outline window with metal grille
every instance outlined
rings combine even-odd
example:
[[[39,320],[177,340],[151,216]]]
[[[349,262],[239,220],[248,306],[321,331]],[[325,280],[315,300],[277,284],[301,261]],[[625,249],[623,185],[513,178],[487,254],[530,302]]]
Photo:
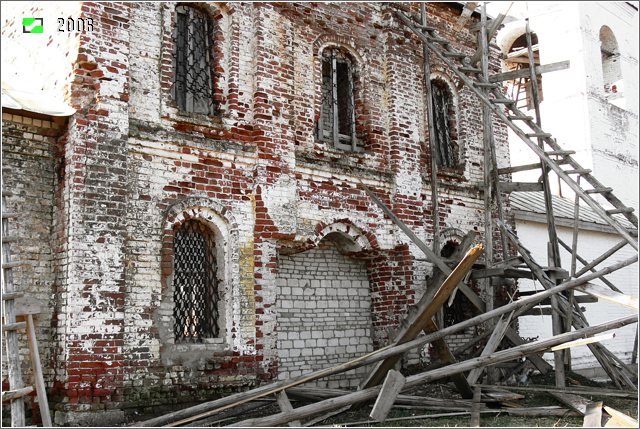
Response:
[[[216,250],[214,234],[205,224],[196,220],[188,220],[179,226],[175,232],[174,241],[174,277],[173,281],[174,293],[174,334],[176,342],[201,342],[206,338],[215,338],[219,335],[218,316],[218,287]]]
[[[354,78],[353,74],[354,66],[350,58],[342,50],[335,48],[325,48],[322,55],[322,83],[321,87],[322,95],[321,113],[318,124],[319,137],[320,141],[331,142],[335,147],[345,150],[356,151],[363,150],[358,144],[356,136],[354,84]]]
[[[212,34],[212,28],[211,21],[206,13],[198,9],[180,4],[176,9],[175,46],[174,56],[175,66],[173,95],[179,109],[186,112],[209,114],[214,114],[214,106],[212,74],[212,52],[211,48]]]
[[[435,139],[437,165],[441,167],[456,167],[458,163],[456,150],[457,146],[455,141],[457,137],[456,130],[456,115],[453,97],[447,84],[441,79],[434,79],[431,81],[432,89],[433,112]]]

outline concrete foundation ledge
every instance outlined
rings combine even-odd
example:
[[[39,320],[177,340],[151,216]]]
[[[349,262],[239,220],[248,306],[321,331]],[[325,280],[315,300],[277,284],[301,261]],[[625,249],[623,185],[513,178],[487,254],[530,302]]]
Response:
[[[91,412],[81,411],[55,411],[54,424],[57,426],[85,426],[104,427],[121,425],[125,420],[124,410],[109,410],[105,411],[95,411]]]

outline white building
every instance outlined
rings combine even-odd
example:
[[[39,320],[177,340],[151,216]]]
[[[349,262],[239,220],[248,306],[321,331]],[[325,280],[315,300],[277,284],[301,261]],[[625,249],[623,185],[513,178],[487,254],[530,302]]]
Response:
[[[542,65],[569,60],[569,68],[542,74],[539,81],[542,90],[541,113],[542,127],[553,135],[564,149],[576,151],[575,158],[606,186],[613,188],[615,195],[627,205],[638,211],[638,2],[514,2],[495,40],[505,56],[522,46],[527,17],[536,47],[536,62]],[[511,200],[516,214],[517,234],[539,263],[547,265],[547,232],[543,201],[538,193],[514,193]],[[578,254],[590,262],[619,242],[620,237],[586,207],[580,207]],[[572,244],[574,194],[552,174],[551,181],[558,235],[565,243]],[[602,343],[626,362],[631,359],[637,327],[633,325],[616,331],[616,337]],[[604,302],[585,304],[587,320],[593,325],[628,314],[634,310]],[[520,319],[521,336],[543,338],[551,336],[551,316],[528,316]],[[607,276],[609,280],[625,293],[634,296],[638,296],[638,275],[636,265]],[[513,133],[510,137],[511,166],[535,163],[532,153]],[[585,345],[572,350],[573,369],[599,366]],[[635,252],[630,246],[625,246],[598,267],[604,267],[627,258]],[[540,175],[539,169],[513,174],[513,182],[536,182]],[[489,15],[495,16],[505,10],[508,2],[493,2],[489,4]],[[561,249],[563,268],[568,269],[571,264],[571,254]],[[521,291],[541,286],[529,281],[520,281]],[[516,67],[515,61],[503,62],[505,70]],[[511,82],[509,89],[517,91],[517,82]],[[524,89],[519,98],[528,96]],[[553,361],[552,354],[547,354],[548,360]],[[532,108],[527,114],[534,116]],[[578,262],[578,270],[583,266]]]

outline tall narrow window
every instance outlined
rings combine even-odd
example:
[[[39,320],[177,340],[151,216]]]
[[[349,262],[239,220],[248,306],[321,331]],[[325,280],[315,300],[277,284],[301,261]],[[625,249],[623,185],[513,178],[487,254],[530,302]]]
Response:
[[[456,116],[455,106],[452,93],[448,86],[442,79],[437,78],[431,80],[432,88],[433,110],[437,165],[441,167],[456,167],[458,163],[457,149]]]
[[[201,342],[206,338],[215,338],[219,335],[218,312],[218,288],[216,250],[214,236],[210,228],[203,223],[196,220],[188,220],[179,226],[175,233],[174,240],[174,312],[174,333],[176,342]]]
[[[335,48],[327,48],[323,50],[322,61],[322,98],[321,113],[318,126],[320,140],[333,143],[335,147],[346,150],[356,151],[361,149],[358,145],[355,128],[355,99],[354,95],[353,62],[344,52]]]
[[[175,79],[173,89],[173,95],[179,109],[186,112],[212,114],[214,110],[214,101],[212,89],[212,53],[211,46],[212,34],[211,21],[206,13],[195,8],[179,4],[176,8],[175,48]]]
[[[600,30],[599,36],[600,40],[601,59],[602,67],[604,90],[606,96],[610,101],[623,99],[622,74],[620,60],[620,54],[617,41],[611,29],[604,25]]]

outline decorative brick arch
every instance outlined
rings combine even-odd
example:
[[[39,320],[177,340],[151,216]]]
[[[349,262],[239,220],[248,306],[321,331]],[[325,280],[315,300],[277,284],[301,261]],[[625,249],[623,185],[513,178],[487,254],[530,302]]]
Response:
[[[350,253],[355,253],[368,252],[379,248],[376,237],[371,233],[357,226],[351,221],[347,219],[336,220],[332,223],[328,224],[321,223],[316,226],[315,234],[312,240],[312,247],[318,246],[320,241],[331,234],[337,234],[348,239],[353,244],[353,248],[347,251]]]
[[[233,325],[232,315],[233,297],[237,295],[239,288],[239,264],[238,260],[239,242],[237,223],[233,216],[222,204],[208,198],[192,197],[176,202],[165,213],[163,224],[161,260],[162,273],[161,277],[162,287],[162,298],[159,310],[159,315],[156,319],[160,340],[167,352],[162,358],[168,364],[182,353],[206,353],[229,348],[232,344],[231,326]],[[207,340],[204,344],[176,345],[173,336],[173,277],[174,255],[174,238],[176,229],[188,220],[198,220],[210,228],[214,236],[216,244],[219,286],[219,319],[220,333],[218,338]]]

